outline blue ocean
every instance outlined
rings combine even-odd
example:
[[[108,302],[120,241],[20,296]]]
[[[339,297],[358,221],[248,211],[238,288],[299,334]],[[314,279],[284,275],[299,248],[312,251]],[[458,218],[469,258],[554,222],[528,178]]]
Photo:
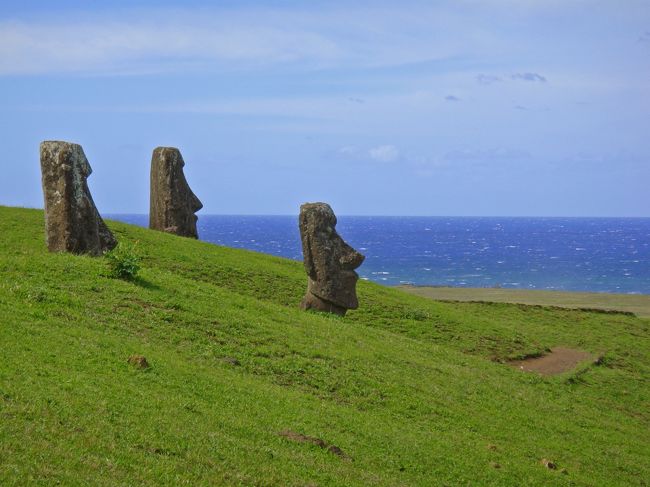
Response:
[[[367,257],[358,271],[361,278],[389,285],[411,284],[415,285],[506,288],[650,294],[650,218],[517,218],[340,216],[336,230],[346,241]],[[247,249],[297,260],[303,260],[296,216],[235,216],[199,214],[198,227],[200,239],[216,244]],[[113,215],[107,217],[143,226],[148,224],[148,215]]]

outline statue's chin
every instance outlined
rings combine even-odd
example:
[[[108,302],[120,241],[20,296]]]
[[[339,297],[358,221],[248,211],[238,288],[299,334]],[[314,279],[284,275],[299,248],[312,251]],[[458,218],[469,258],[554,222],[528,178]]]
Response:
[[[310,309],[325,312],[336,314],[342,316],[346,314],[347,308],[339,306],[329,301],[323,299],[315,295],[308,292],[303,299],[301,303],[301,309],[308,310]]]

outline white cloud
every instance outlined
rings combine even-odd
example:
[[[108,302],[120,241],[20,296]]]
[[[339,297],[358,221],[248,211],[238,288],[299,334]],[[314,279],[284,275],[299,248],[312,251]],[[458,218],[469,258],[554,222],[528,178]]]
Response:
[[[511,75],[511,79],[515,80],[519,80],[533,82],[541,82],[543,83],[547,82],[546,77],[541,75],[537,73],[529,72],[523,73],[516,73]]]
[[[338,149],[338,153],[342,156],[347,157],[354,157],[358,156],[359,152],[359,151],[356,147],[352,146],[344,146]]]
[[[471,49],[475,54],[488,44],[491,37],[484,26],[475,25],[463,36],[441,36],[435,33],[462,22],[459,15],[446,8],[422,7],[411,9],[378,7],[373,9],[348,7],[323,9],[265,9],[261,8],[184,10],[132,10],[105,12],[102,16],[71,14],[0,21],[0,75],[56,73],[127,74],[146,72],[180,71],[190,69],[227,69],[296,63],[315,68],[332,67],[376,67],[447,59],[465,54]]]
[[[7,22],[0,23],[0,74],[35,74],[53,72],[74,72],[93,73],[112,72],[123,73],[187,69],[197,65],[204,67],[213,63],[254,64],[288,63],[308,59],[323,63],[340,56],[336,43],[317,33],[294,30],[288,31],[272,26],[268,27],[250,25],[229,26],[220,21],[210,25],[194,18],[184,21],[143,22],[135,21],[80,21],[68,23],[46,22],[33,23]]]
[[[521,59],[541,58],[539,69],[547,69],[545,60],[569,59],[572,66],[575,58],[586,59],[599,50],[597,44],[576,42],[574,29],[559,31],[555,43],[545,37],[548,20],[542,13],[549,12],[584,21],[582,0],[448,0],[440,2],[415,2],[406,8],[381,2],[353,7],[333,1],[325,6],[239,7],[236,2],[229,7],[193,8],[103,9],[100,14],[81,10],[37,11],[0,20],[0,75],[60,73],[107,74],[131,74],[194,70],[221,70],[296,63],[313,68],[353,68],[382,67],[435,61],[456,63],[456,67],[478,60],[488,69],[491,63],[502,64],[504,59],[510,59],[515,67]],[[602,1],[601,17],[611,13],[633,19],[620,24],[619,35],[629,36],[630,22],[637,22],[639,7],[618,8],[615,2]],[[583,46],[581,52],[557,52],[559,46]],[[479,75],[477,82],[487,84],[496,81],[493,75]],[[542,81],[542,76],[531,79],[536,73],[518,73],[516,78]],[[647,23],[640,31],[642,40],[647,38]],[[603,46],[610,42],[604,37]]]
[[[485,85],[489,85],[498,82],[502,81],[502,78],[498,76],[485,74],[480,74],[476,76],[476,79],[479,84]]]
[[[382,145],[369,150],[369,155],[372,159],[376,161],[385,163],[392,162],[396,161],[400,156],[399,150],[393,145]]]

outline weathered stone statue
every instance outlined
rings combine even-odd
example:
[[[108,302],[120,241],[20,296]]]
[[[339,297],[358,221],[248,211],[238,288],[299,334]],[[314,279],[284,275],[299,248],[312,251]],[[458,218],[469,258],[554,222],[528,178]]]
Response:
[[[325,203],[307,203],[302,205],[300,209],[299,222],[305,269],[308,275],[308,287],[307,292],[301,304],[301,309],[314,309],[344,315],[348,309],[358,309],[358,300],[356,294],[356,283],[359,275],[353,270],[361,265],[365,257],[350,246],[338,235],[335,229],[337,219],[330,206]]]
[[[80,145],[62,141],[45,141],[40,144],[40,159],[45,207],[46,239],[48,248],[51,252],[67,252],[97,256],[115,247],[117,242],[97,211],[87,184],[87,179],[92,170]]]
[[[184,162],[180,152],[177,148],[169,147],[157,147],[153,152],[151,165],[150,188],[150,203],[149,228],[187,237],[198,238],[196,223],[199,218],[194,214],[203,207],[202,203],[190,189],[183,172]]]

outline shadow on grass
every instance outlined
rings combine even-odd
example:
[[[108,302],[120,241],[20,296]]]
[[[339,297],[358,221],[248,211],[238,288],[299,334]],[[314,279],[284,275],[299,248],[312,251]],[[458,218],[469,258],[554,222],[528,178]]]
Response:
[[[111,279],[120,280],[148,290],[157,291],[163,289],[160,286],[144,278],[137,276],[132,278],[122,277],[117,277],[113,275],[109,274],[104,274],[104,277]]]
[[[157,291],[162,289],[160,286],[148,280],[138,276],[138,277],[131,279],[127,281],[130,282],[142,288],[149,290],[153,290]]]

